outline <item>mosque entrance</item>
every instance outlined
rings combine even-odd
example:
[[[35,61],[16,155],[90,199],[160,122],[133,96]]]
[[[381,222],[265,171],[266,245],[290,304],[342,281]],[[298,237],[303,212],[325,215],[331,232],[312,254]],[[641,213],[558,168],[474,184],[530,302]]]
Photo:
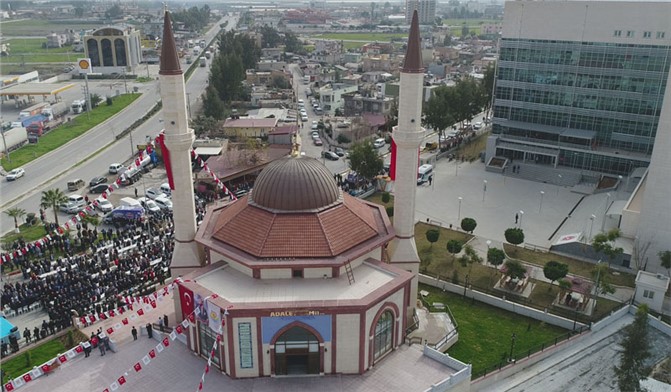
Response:
[[[297,326],[289,329],[280,336],[275,343],[275,375],[294,375],[319,374],[320,370],[320,351],[319,342],[316,336],[306,329]]]

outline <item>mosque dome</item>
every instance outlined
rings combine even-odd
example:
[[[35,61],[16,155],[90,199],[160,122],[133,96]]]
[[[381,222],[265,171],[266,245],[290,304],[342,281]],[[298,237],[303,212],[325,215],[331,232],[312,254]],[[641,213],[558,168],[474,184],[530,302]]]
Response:
[[[342,203],[343,196],[332,175],[326,167],[316,159],[307,157],[288,157],[271,162],[260,174],[256,180],[252,191],[249,197],[249,204],[276,213],[317,212]]]

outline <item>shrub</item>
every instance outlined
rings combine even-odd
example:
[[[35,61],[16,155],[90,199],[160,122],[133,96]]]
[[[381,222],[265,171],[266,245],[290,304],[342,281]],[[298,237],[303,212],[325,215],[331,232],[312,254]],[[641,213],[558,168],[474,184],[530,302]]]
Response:
[[[347,136],[343,134],[339,134],[336,139],[336,141],[340,144],[346,144],[351,142],[351,141]]]
[[[393,217],[394,211],[394,207],[392,206],[388,206],[387,208],[386,206],[386,211],[389,217]]]
[[[111,97],[108,96],[106,99],[106,102],[107,106],[111,106],[113,105],[113,101]]]
[[[381,201],[386,204],[390,202],[390,193],[388,192],[384,192],[381,197]]]
[[[504,233],[504,234],[506,241],[514,245],[518,245],[524,242],[524,234],[522,229],[518,228],[508,228]]]
[[[462,219],[461,224],[461,229],[465,231],[471,233],[474,231],[477,225],[476,221],[472,218],[467,217]]]
[[[430,229],[426,231],[426,237],[427,241],[429,241],[431,245],[432,248],[433,244],[433,243],[437,242],[440,236],[440,231],[436,229]]]

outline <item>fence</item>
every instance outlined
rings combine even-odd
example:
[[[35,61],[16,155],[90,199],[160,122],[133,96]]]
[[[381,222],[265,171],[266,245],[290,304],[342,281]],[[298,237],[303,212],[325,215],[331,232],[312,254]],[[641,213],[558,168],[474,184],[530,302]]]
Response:
[[[532,318],[541,321],[567,329],[573,329],[586,326],[587,324],[580,321],[580,318],[577,312],[562,311],[570,317],[549,313],[546,307],[527,301],[523,303],[518,303],[522,298],[510,298],[506,297],[500,298],[486,293],[487,289],[471,286],[464,290],[464,286],[462,286],[444,281],[438,279],[424,274],[419,274],[419,282],[447,291],[483,302],[496,307]],[[557,309],[552,309],[558,314]]]
[[[426,356],[447,366],[452,369],[456,370],[456,372],[438,383],[434,384],[428,389],[425,391],[437,392],[441,392],[454,389],[456,385],[465,382],[470,383],[471,377],[471,372],[472,368],[470,364],[465,364],[451,357],[447,354],[444,354],[437,350],[428,346],[424,346],[423,353]]]
[[[488,366],[484,369],[473,375],[473,379],[477,379],[483,377],[492,372],[500,370],[509,364],[513,364],[520,360],[528,358],[537,353],[542,352],[574,337],[582,334],[590,330],[590,326],[582,326],[575,331],[571,331],[559,336],[554,339],[532,348],[521,353],[513,351],[500,361],[498,363]]]
[[[419,324],[419,319],[417,315],[417,312],[415,308],[413,308],[413,324],[412,324],[406,328],[405,333],[406,336],[418,328]]]

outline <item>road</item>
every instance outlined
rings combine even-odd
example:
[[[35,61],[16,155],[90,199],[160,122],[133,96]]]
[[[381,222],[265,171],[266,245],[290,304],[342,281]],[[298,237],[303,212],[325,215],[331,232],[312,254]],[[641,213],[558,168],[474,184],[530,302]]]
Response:
[[[119,114],[62,147],[24,166],[27,175],[17,181],[13,182],[0,181],[1,208],[5,210],[12,207],[22,208],[29,212],[38,212],[42,190],[52,188],[66,189],[66,184],[70,179],[81,178],[88,182],[93,177],[106,173],[110,163],[127,161],[134,151],[133,144],[143,143],[147,136],[156,136],[162,128],[162,112],[158,113],[127,136],[117,141],[114,136],[125,129],[133,122],[144,115],[160,98],[157,81],[145,85],[145,92],[130,106]],[[187,83],[187,93],[193,103],[202,93],[207,83],[209,71],[209,67],[197,67]],[[204,36],[209,43],[219,31],[219,25],[229,19],[227,30],[233,28],[237,22],[234,17],[226,17],[221,20]],[[13,228],[13,220],[3,213],[0,217],[0,232],[5,233]],[[184,63],[182,69],[187,69]]]

